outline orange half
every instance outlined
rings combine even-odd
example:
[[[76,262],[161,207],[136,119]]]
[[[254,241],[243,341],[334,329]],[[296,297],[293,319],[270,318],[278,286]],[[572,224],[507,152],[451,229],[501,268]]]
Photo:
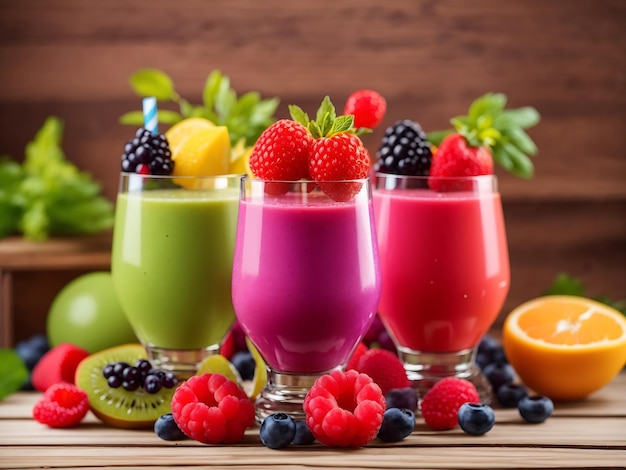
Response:
[[[620,372],[626,363],[626,317],[616,310],[606,305],[586,298],[573,296],[545,296],[527,302],[517,307],[507,316],[503,328],[503,344],[507,358],[525,385],[534,391],[556,400],[577,400],[585,397],[606,385]]]

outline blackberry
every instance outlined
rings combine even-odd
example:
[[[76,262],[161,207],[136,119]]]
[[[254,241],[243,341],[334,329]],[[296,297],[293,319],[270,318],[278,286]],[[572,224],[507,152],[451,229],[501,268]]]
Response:
[[[402,175],[425,176],[429,174],[432,158],[431,148],[425,133],[417,122],[405,119],[397,122],[386,129],[377,153],[377,161],[374,167],[374,171]]]
[[[121,168],[123,172],[130,172],[145,173],[146,166],[150,175],[169,175],[173,172],[174,162],[171,158],[171,151],[166,137],[162,134],[153,135],[150,131],[142,127],[137,130],[135,137],[126,144],[121,159]]]

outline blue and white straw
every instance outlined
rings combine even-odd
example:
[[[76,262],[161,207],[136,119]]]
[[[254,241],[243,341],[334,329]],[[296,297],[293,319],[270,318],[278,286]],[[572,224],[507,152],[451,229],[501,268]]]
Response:
[[[155,97],[147,97],[142,100],[142,106],[144,118],[144,127],[148,130],[154,135],[158,134],[158,126],[157,101]]]

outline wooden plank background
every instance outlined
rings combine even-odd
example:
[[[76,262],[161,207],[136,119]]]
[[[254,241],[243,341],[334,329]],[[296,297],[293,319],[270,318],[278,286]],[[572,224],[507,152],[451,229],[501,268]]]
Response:
[[[197,103],[208,72],[217,68],[229,77],[239,94],[256,89],[265,97],[280,96],[279,117],[287,117],[287,104],[297,103],[312,113],[325,93],[340,107],[352,90],[372,87],[385,95],[389,106],[384,126],[404,117],[418,120],[427,131],[447,127],[449,117],[465,112],[471,100],[490,90],[507,93],[511,107],[532,105],[540,111],[543,121],[530,132],[540,150],[533,180],[521,180],[499,171],[508,229],[512,266],[512,289],[505,310],[540,293],[561,270],[584,280],[590,293],[626,298],[626,2],[618,0],[391,0],[345,0],[341,2],[299,2],[239,0],[128,1],[124,0],[0,0],[0,151],[21,160],[25,144],[50,114],[62,118],[66,126],[64,147],[69,158],[101,180],[104,194],[114,199],[121,151],[133,130],[117,123],[120,114],[140,107],[127,81],[130,73],[144,67],[160,68],[172,76],[178,93]],[[384,128],[364,139],[373,155]]]

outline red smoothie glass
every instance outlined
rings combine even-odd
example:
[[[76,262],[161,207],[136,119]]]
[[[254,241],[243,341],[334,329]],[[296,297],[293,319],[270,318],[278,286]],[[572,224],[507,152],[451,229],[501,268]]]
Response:
[[[328,183],[350,187],[355,194],[346,201],[336,201],[328,196],[314,182],[268,182],[244,178],[241,187],[232,281],[232,299],[237,318],[243,330],[262,356],[268,367],[268,384],[256,400],[257,420],[261,420],[272,413],[283,412],[297,419],[304,419],[302,404],[307,392],[319,376],[344,366],[369,327],[375,315],[380,295],[381,282],[370,183],[368,179]]]
[[[491,388],[475,362],[476,347],[497,318],[509,290],[510,276],[508,252],[503,213],[495,175],[452,178],[418,177],[378,173],[374,201],[383,286],[379,308],[379,314],[395,343],[408,375],[421,396],[438,380],[447,376],[456,376],[468,379],[475,384],[483,401],[491,402]]]

